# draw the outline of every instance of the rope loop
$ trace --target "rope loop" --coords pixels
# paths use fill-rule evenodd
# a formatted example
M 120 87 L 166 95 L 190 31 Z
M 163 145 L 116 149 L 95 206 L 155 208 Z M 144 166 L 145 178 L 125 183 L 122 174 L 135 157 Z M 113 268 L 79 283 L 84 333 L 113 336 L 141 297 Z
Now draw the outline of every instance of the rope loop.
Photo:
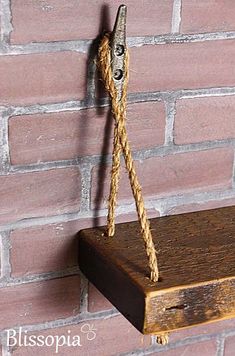
M 126 114 L 128 71 L 129 57 L 127 49 L 126 51 L 125 60 L 124 81 L 121 99 L 119 100 L 112 74 L 111 63 L 110 34 L 106 33 L 101 41 L 98 52 L 98 64 L 103 80 L 106 89 L 111 97 L 112 111 L 115 121 L 112 160 L 111 180 L 110 189 L 108 211 L 108 236 L 113 236 L 115 232 L 115 218 L 114 218 L 117 199 L 118 187 L 120 175 L 120 156 L 122 150 L 133 194 L 135 200 L 137 213 L 141 228 L 142 236 L 145 243 L 146 252 L 148 257 L 150 272 L 151 270 L 151 279 L 153 282 L 157 282 L 159 277 L 156 254 L 149 223 L 144 205 L 141 187 L 138 180 L 127 134 L 126 125 Z
M 156 253 L 149 222 L 144 204 L 141 186 L 140 186 L 135 168 L 127 133 L 126 124 L 127 89 L 128 77 L 129 55 L 127 49 L 125 51 L 125 63 L 124 78 L 122 94 L 119 100 L 118 95 L 112 75 L 111 60 L 110 33 L 106 33 L 101 41 L 98 52 L 98 65 L 105 87 L 109 94 L 111 99 L 112 111 L 115 121 L 113 144 L 112 161 L 111 178 L 108 209 L 107 226 L 107 232 L 109 237 L 114 236 L 115 232 L 115 209 L 117 201 L 117 197 L 120 175 L 120 157 L 122 152 L 124 157 L 126 168 L 128 172 L 130 183 L 135 201 L 138 218 L 141 228 L 142 237 L 144 241 L 146 253 L 148 258 L 148 263 L 150 270 L 150 278 L 152 282 L 157 282 L 159 278 L 159 274 Z M 157 342 L 165 345 L 168 341 L 168 334 L 162 334 L 157 336 Z

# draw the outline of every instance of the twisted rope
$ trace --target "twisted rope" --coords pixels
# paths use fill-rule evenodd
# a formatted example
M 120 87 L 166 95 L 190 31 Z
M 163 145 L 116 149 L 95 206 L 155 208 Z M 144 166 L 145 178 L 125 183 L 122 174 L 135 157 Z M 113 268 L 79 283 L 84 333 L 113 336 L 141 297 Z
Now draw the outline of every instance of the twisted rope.
M 150 277 L 153 282 L 157 282 L 159 277 L 156 254 L 149 223 L 145 208 L 140 184 L 139 184 L 129 143 L 126 128 L 126 101 L 127 93 L 128 71 L 128 53 L 125 57 L 125 68 L 123 89 L 121 99 L 118 99 L 118 95 L 113 78 L 111 66 L 110 35 L 106 34 L 103 38 L 100 45 L 98 53 L 99 58 L 98 63 L 101 74 L 106 88 L 111 98 L 112 106 L 112 112 L 115 119 L 114 140 L 114 145 L 112 157 L 112 163 L 111 180 L 109 201 L 108 224 L 108 235 L 113 236 L 115 231 L 114 212 L 116 204 L 118 187 L 120 172 L 120 159 L 121 149 L 123 152 L 124 158 L 129 177 L 132 190 L 136 205 L 138 217 L 141 227 L 142 236 L 145 244 L 145 247 L 148 258 L 151 275 Z
M 120 174 L 120 156 L 122 150 L 129 177 L 130 183 L 135 201 L 138 218 L 141 228 L 142 237 L 144 241 L 146 253 L 148 257 L 148 262 L 151 273 L 150 274 L 150 278 L 153 282 L 157 282 L 159 278 L 159 274 L 156 254 L 149 223 L 144 205 L 141 187 L 138 181 L 129 143 L 126 127 L 126 114 L 127 94 L 128 72 L 129 58 L 128 51 L 125 52 L 125 63 L 123 88 L 121 97 L 119 100 L 113 77 L 111 63 L 110 34 L 106 33 L 101 41 L 98 52 L 98 66 L 102 76 L 105 87 L 111 97 L 112 111 L 115 121 L 113 145 L 112 164 L 110 189 L 107 224 L 108 236 L 113 236 L 115 232 L 115 212 Z M 157 343 L 164 345 L 168 343 L 168 332 L 157 336 Z

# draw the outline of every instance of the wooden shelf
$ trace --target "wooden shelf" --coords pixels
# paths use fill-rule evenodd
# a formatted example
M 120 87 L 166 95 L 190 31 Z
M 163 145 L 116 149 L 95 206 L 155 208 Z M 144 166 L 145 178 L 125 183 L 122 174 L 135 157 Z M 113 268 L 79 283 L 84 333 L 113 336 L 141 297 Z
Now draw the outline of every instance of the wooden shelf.
M 81 270 L 87 277 L 120 312 L 140 331 L 145 334 L 159 333 L 218 320 L 235 317 L 235 206 L 224 208 L 151 219 L 151 227 L 157 252 L 160 275 L 160 282 L 152 283 L 148 277 L 149 273 L 146 256 L 138 222 L 117 224 L 115 237 L 109 238 L 103 236 L 105 228 L 96 228 L 83 230 L 79 234 L 79 263 Z

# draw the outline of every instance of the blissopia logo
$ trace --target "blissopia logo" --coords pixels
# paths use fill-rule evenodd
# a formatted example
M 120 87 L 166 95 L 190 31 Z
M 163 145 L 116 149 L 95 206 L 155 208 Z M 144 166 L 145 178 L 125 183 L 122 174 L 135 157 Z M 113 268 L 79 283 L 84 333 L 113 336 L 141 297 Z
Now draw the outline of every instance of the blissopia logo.
M 76 348 L 82 347 L 82 340 L 85 336 L 87 341 L 93 341 L 96 337 L 96 330 L 93 325 L 86 323 L 81 326 L 80 330 L 83 335 L 72 335 L 70 330 L 68 330 L 66 335 L 54 335 L 46 334 L 48 335 L 38 334 L 36 335 L 31 333 L 31 331 L 29 335 L 27 330 L 22 331 L 22 327 L 19 328 L 18 332 L 14 329 L 10 329 L 6 330 L 7 336 L 7 347 L 37 347 L 53 347 L 56 353 L 58 353 L 60 347 L 64 346 Z

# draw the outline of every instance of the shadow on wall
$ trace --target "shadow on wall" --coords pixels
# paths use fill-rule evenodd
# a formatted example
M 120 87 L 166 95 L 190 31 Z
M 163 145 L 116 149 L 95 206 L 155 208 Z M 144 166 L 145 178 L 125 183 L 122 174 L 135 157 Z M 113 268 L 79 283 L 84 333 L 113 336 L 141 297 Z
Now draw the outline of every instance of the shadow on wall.
M 93 227 L 100 225 L 100 220 L 98 216 L 98 212 L 102 204 L 102 200 L 104 191 L 104 181 L 107 169 L 107 155 L 109 151 L 110 144 L 112 134 L 111 133 L 113 126 L 113 119 L 111 113 L 111 109 L 108 110 L 105 108 L 100 106 L 102 98 L 106 96 L 104 87 L 101 80 L 99 79 L 96 67 L 96 60 L 99 43 L 103 33 L 110 30 L 110 22 L 109 9 L 108 5 L 103 5 L 101 9 L 99 35 L 92 43 L 88 54 L 87 67 L 86 95 L 85 102 L 86 106 L 95 105 L 96 116 L 104 116 L 107 111 L 106 119 L 103 136 L 102 148 L 100 153 L 101 157 L 98 170 L 97 187 L 94 202 Z M 88 139 L 87 135 L 88 129 L 88 125 L 94 125 L 88 115 L 88 110 L 82 110 L 81 123 L 79 128 L 79 132 L 81 139 L 78 145 L 78 152 L 84 152 L 85 145 L 87 145 Z
M 110 30 L 109 21 L 109 15 L 108 6 L 104 5 L 101 10 L 99 35 L 92 43 L 88 54 L 86 80 L 86 96 L 83 101 L 86 107 L 95 106 L 95 115 L 104 117 L 106 112 L 106 120 L 102 137 L 102 148 L 100 154 L 101 158 L 99 163 L 98 172 L 97 190 L 95 196 L 95 200 L 92 226 L 97 226 L 101 224 L 100 219 L 97 214 L 102 204 L 102 200 L 104 189 L 104 181 L 107 169 L 107 155 L 109 151 L 111 140 L 113 124 L 113 119 L 111 115 L 111 110 L 100 106 L 105 94 L 104 88 L 102 82 L 98 79 L 98 75 L 95 62 L 99 43 L 103 32 Z M 43 300 L 44 292 L 42 288 L 42 295 L 43 303 L 47 308 L 51 308 L 51 299 L 55 308 L 61 306 L 61 298 L 65 309 L 68 303 L 74 304 L 73 314 L 79 313 L 79 307 L 74 301 L 72 296 L 76 299 L 79 292 L 79 282 L 74 283 L 71 276 L 71 284 L 69 288 L 65 287 L 64 283 L 58 284 L 54 292 L 55 287 L 53 283 L 47 285 L 46 296 L 49 296 L 49 302 L 46 297 Z M 77 231 L 85 226 L 80 227 L 80 222 L 75 222 L 67 226 L 68 231 L 65 231 L 63 235 L 71 237 L 65 239 L 67 243 L 62 245 L 60 252 L 56 249 L 55 260 L 55 266 L 58 259 L 63 265 L 63 269 L 72 269 L 77 267 L 77 256 L 78 244 Z M 89 143 L 89 125 L 95 125 L 92 121 L 93 115 L 89 115 L 89 111 L 94 109 L 86 109 L 80 111 L 78 126 L 79 137 L 77 149 L 78 155 L 86 151 L 86 148 Z M 59 295 L 59 299 L 53 299 L 57 297 L 53 296 Z M 63 228 L 66 228 L 66 223 Z M 65 277 L 64 281 L 68 280 Z

